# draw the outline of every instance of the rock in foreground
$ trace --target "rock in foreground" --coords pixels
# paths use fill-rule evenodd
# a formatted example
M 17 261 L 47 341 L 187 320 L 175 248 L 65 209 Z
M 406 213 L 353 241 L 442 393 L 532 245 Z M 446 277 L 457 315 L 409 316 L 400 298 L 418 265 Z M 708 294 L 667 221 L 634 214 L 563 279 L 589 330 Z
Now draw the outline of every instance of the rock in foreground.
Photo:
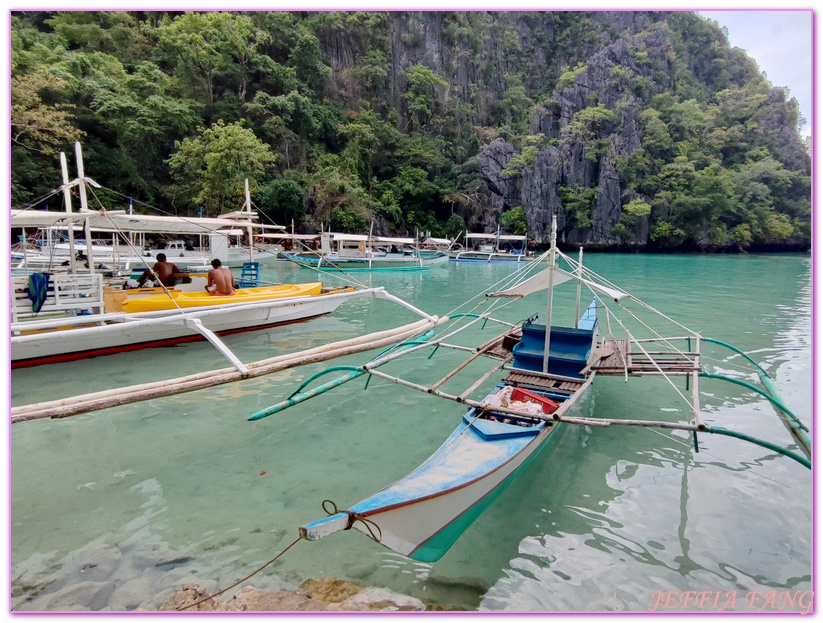
M 219 597 L 212 597 L 192 607 L 197 602 L 208 597 L 210 593 L 198 584 L 187 584 L 161 606 L 160 611 L 172 611 L 186 609 L 186 611 L 304 611 L 308 612 L 331 611 L 424 611 L 438 608 L 428 606 L 418 599 L 399 594 L 383 588 L 371 588 L 343 580 L 314 578 L 303 583 L 297 591 L 282 590 L 274 592 L 265 591 L 248 586 L 239 591 L 233 598 L 226 602 Z

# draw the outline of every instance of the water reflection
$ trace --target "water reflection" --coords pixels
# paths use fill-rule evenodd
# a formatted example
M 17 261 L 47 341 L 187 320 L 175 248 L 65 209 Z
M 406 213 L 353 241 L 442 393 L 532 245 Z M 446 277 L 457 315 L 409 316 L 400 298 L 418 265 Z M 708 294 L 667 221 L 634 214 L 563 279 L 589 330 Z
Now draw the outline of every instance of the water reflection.
M 244 418 L 287 395 L 322 365 L 280 372 L 272 377 L 60 420 L 14 425 L 11 432 L 11 545 L 12 609 L 59 607 L 153 609 L 181 582 L 200 582 L 208 591 L 226 587 L 264 563 L 295 538 L 297 526 L 320 516 L 322 499 L 352 504 L 418 465 L 452 430 L 463 408 L 383 383 L 350 385 L 255 427 Z M 659 591 L 804 589 L 810 586 L 811 520 L 809 471 L 774 453 L 739 441 L 700 435 L 698 454 L 687 435 L 646 430 L 568 428 L 552 450 L 541 453 L 438 563 L 407 561 L 359 535 L 343 533 L 315 543 L 302 543 L 288 556 L 254 578 L 253 585 L 268 590 L 296 586 L 311 576 L 338 577 L 394 589 L 450 607 L 519 611 L 597 610 L 648 610 Z M 797 258 L 719 258 L 592 255 L 589 265 L 712 337 L 741 336 L 734 344 L 765 359 L 784 399 L 805 422 L 811 419 L 810 263 Z M 15 372 L 12 378 L 13 401 L 42 399 L 44 377 L 56 396 L 151 380 L 225 365 L 206 344 L 163 349 Z M 339 308 L 332 316 L 266 333 L 231 336 L 246 361 L 272 356 L 278 348 L 292 349 L 398 324 L 385 301 L 365 301 Z M 368 283 L 403 291 L 430 312 L 446 313 L 483 283 L 504 278 L 503 266 L 433 267 L 427 276 L 374 275 Z M 769 404 L 745 390 L 706 383 L 701 396 L 709 419 L 790 446 L 791 440 Z M 689 419 L 684 405 L 661 398 L 661 383 L 599 379 L 590 397 L 594 416 Z M 731 374 L 744 374 L 723 354 L 718 364 Z M 763 273 L 776 272 L 774 288 L 762 290 Z M 434 369 L 443 362 L 437 357 L 414 362 Z M 307 279 L 296 269 L 280 281 Z M 523 316 L 511 307 L 512 321 Z

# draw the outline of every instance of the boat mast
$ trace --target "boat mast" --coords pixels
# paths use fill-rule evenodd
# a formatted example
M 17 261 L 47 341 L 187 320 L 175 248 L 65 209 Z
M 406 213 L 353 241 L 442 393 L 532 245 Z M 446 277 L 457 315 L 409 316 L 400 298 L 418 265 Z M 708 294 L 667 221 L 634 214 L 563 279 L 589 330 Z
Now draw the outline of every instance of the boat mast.
M 548 299 L 544 349 L 543 366 L 542 370 L 544 374 L 548 374 L 548 368 L 550 348 L 551 324 L 553 298 L 554 276 L 556 261 L 556 215 L 552 215 L 552 225 L 550 243 L 550 268 L 548 286 Z
M 69 183 L 68 172 L 66 157 L 64 152 L 60 152 L 60 159 L 63 181 L 63 190 L 65 207 L 65 211 L 69 214 L 71 213 L 71 195 Z M 70 257 L 70 269 L 71 273 L 76 273 L 74 242 L 74 236 L 73 223 L 69 218 L 68 227 L 68 237 Z M 48 236 L 50 246 L 52 244 L 51 235 L 51 230 L 48 228 L 49 236 Z
M 246 211 L 248 214 L 249 223 L 248 227 L 249 245 L 249 262 L 253 262 L 253 228 L 251 224 L 252 219 L 251 212 L 251 205 L 249 188 L 248 179 L 246 178 L 244 183 L 245 195 L 245 203 Z
M 373 254 L 372 250 L 373 242 L 372 243 L 374 221 L 372 220 L 371 222 L 369 236 L 367 244 L 366 252 L 368 257 L 368 267 L 370 271 L 372 267 L 372 260 Z
M 81 212 L 87 212 L 88 208 L 82 152 L 80 142 L 75 142 L 76 163 L 78 174 L 78 183 L 80 191 Z M 84 222 L 84 229 L 86 240 L 87 257 L 89 265 L 89 270 L 91 274 L 95 274 L 91 233 L 88 217 Z
M 577 287 L 576 309 L 575 320 L 575 328 L 579 328 L 580 311 L 580 307 L 582 287 L 582 281 L 583 249 L 582 245 L 579 249 L 579 255 L 577 273 L 578 278 Z

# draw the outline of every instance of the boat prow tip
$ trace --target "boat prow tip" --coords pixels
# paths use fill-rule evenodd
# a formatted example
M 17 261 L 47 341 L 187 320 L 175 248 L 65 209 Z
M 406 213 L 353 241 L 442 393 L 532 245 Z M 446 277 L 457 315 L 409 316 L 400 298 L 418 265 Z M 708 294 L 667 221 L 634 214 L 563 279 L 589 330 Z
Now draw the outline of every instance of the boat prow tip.
M 300 527 L 299 530 L 300 537 L 306 540 L 313 541 L 318 540 L 335 532 L 348 529 L 350 526 L 350 517 L 348 512 L 339 512 L 322 519 L 315 521 Z

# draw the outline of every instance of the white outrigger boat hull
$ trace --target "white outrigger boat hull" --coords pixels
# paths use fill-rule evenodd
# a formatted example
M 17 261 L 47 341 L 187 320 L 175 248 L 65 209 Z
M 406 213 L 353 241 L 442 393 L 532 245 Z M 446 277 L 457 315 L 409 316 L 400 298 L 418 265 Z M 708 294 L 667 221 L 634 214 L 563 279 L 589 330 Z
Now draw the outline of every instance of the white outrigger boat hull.
M 571 376 L 552 375 L 552 384 L 566 388 L 538 391 L 534 386 L 519 387 L 529 381 L 543 383 L 550 375 L 539 375 L 543 357 L 533 358 L 514 347 L 515 364 L 521 381 L 505 380 L 463 416 L 462 421 L 440 448 L 413 472 L 348 509 L 302 527 L 299 532 L 304 539 L 315 540 L 335 531 L 352 527 L 374 538 L 389 549 L 416 560 L 430 563 L 438 560 L 467 528 L 503 490 L 508 483 L 538 452 L 562 425 L 545 416 L 560 417 L 573 415 L 581 398 L 590 387 L 595 374 L 587 369 L 592 362 L 597 333 L 596 303 L 592 302 L 575 328 L 551 327 L 552 340 L 564 344 L 560 350 Z M 519 340 L 518 345 L 534 345 L 534 334 L 545 333 L 545 326 L 529 324 L 532 334 Z
M 10 350 L 12 369 L 44 364 L 70 361 L 103 355 L 207 339 L 200 330 L 199 325 L 218 336 L 267 328 L 310 319 L 331 313 L 342 303 L 359 294 L 352 290 L 344 292 L 252 303 L 241 303 L 207 307 L 130 314 L 124 313 L 103 314 L 46 320 L 23 321 L 12 326 Z

